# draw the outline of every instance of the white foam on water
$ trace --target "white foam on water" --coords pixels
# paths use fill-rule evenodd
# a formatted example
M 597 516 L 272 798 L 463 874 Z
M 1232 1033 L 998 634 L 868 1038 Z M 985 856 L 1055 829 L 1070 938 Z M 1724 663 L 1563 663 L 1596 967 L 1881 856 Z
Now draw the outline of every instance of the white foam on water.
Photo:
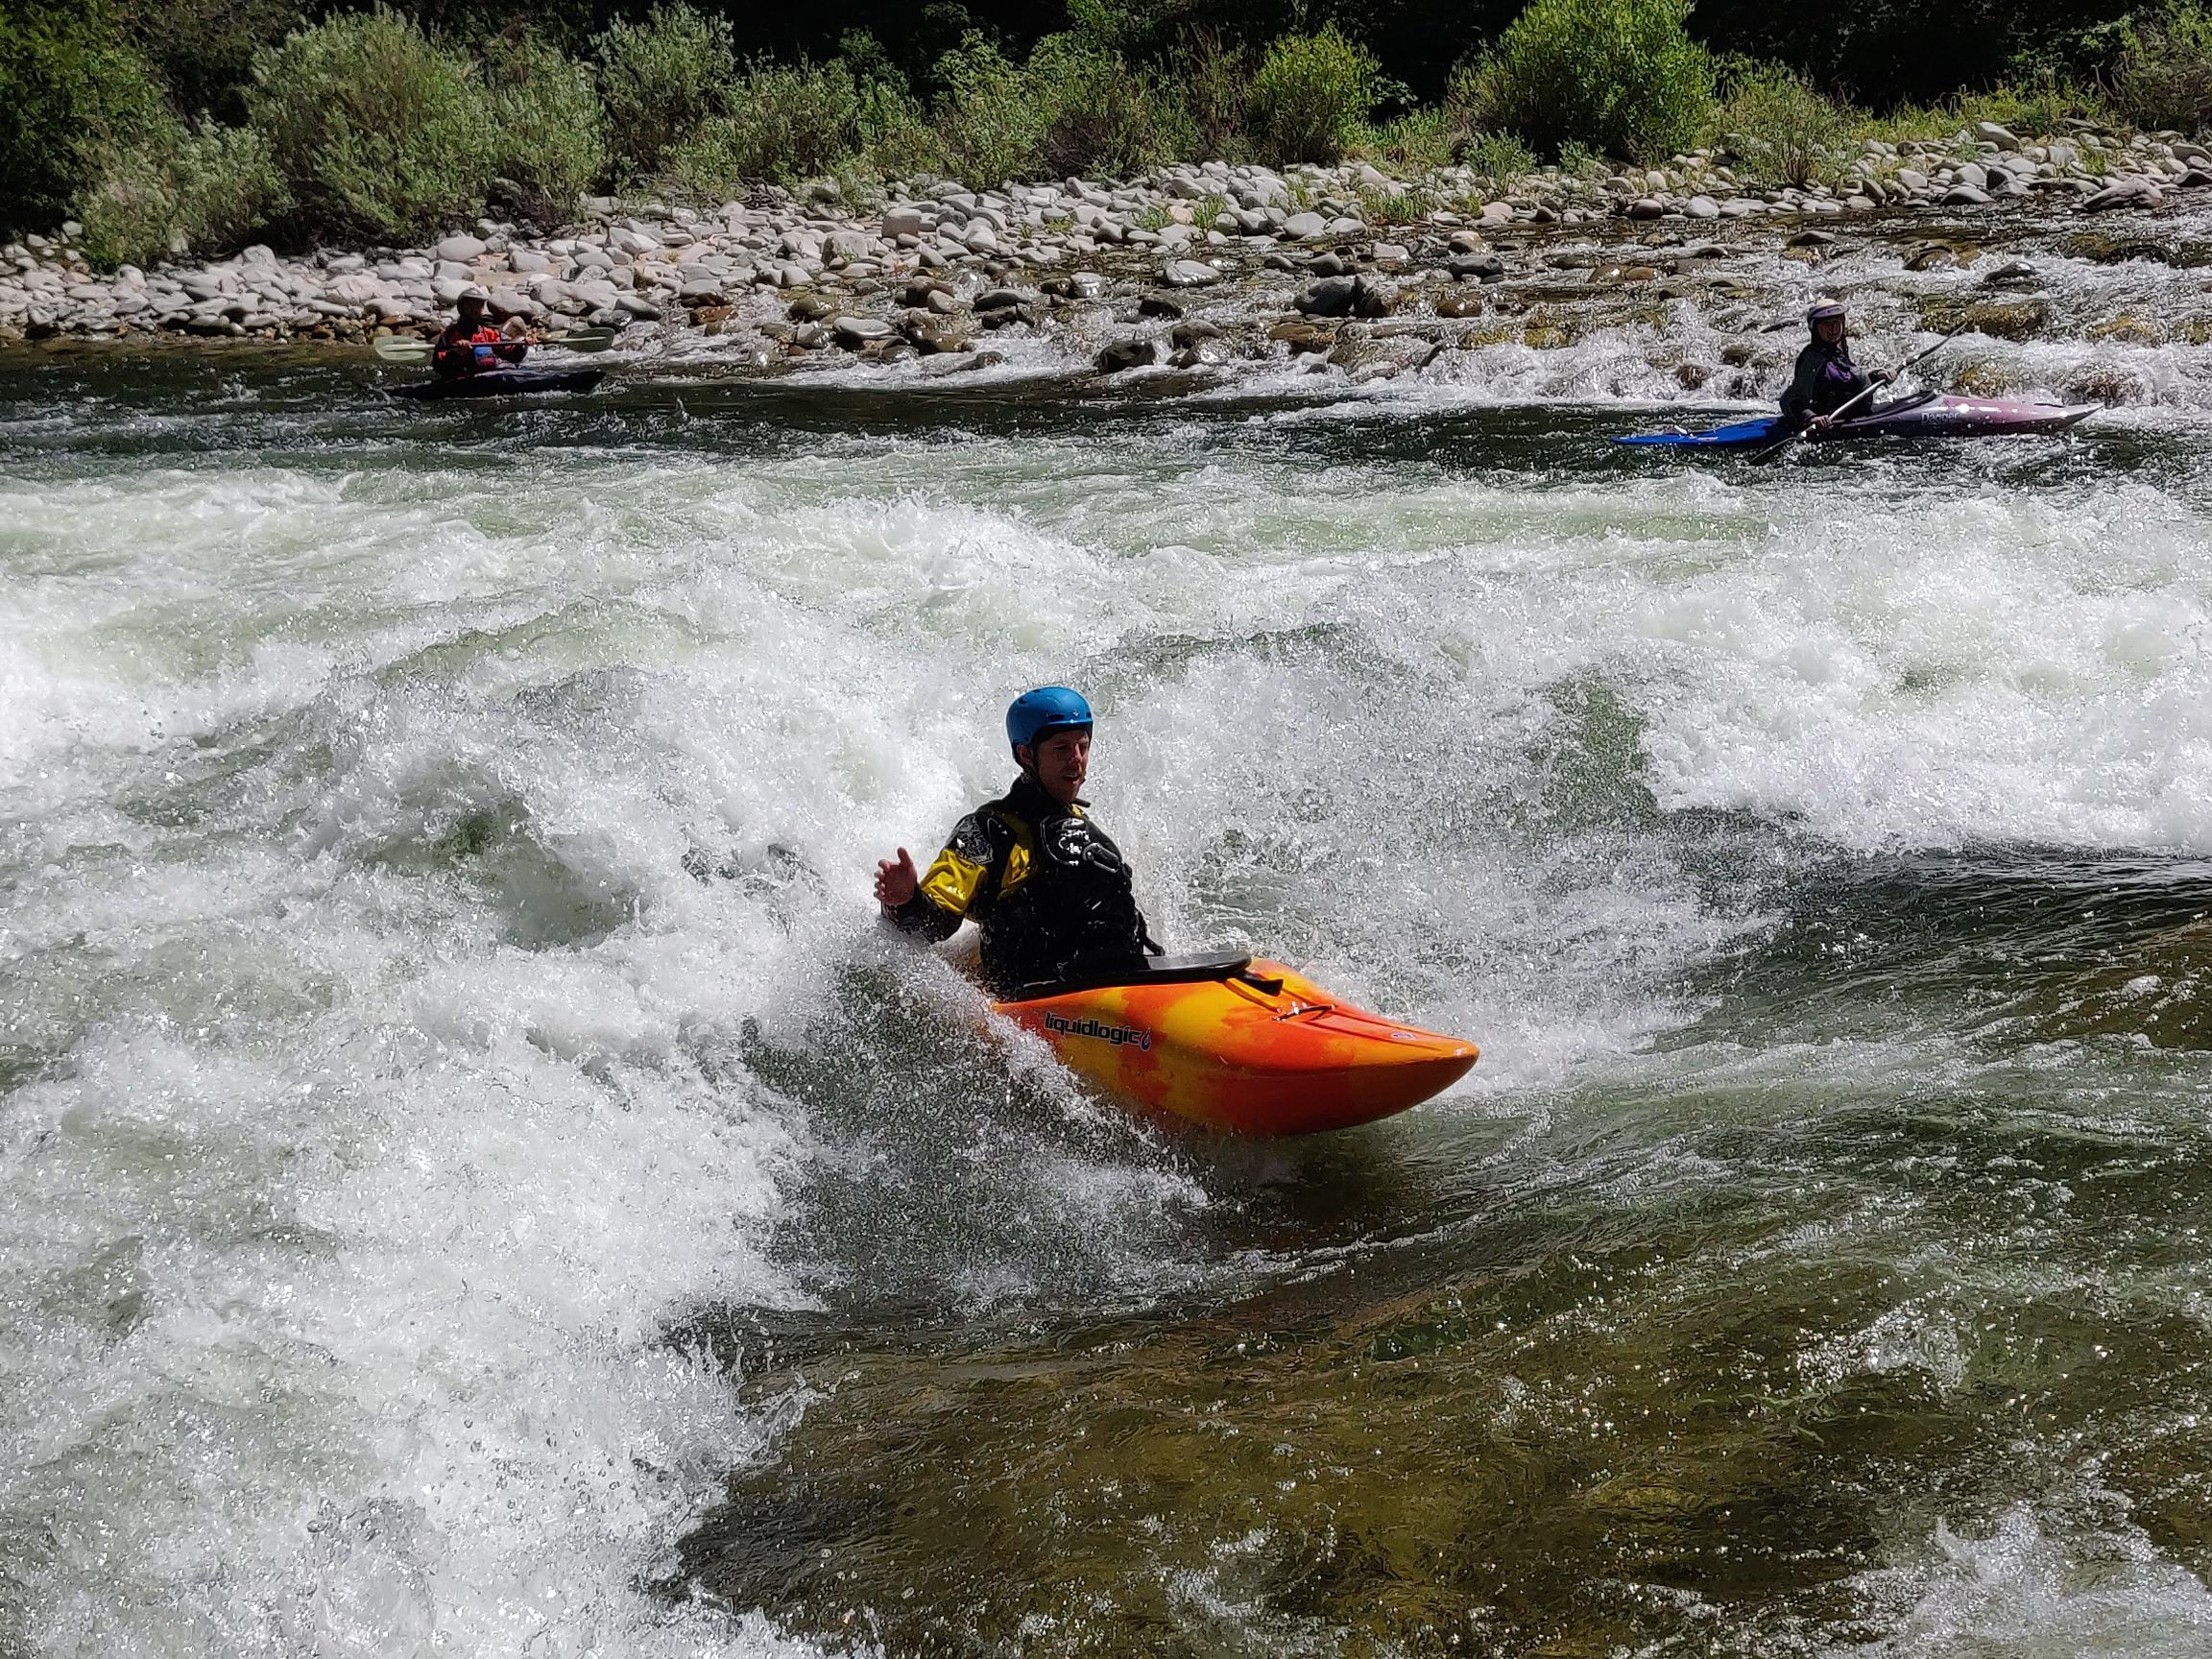
M 36 1652 L 771 1651 L 768 1626 L 650 1594 L 678 1538 L 805 1401 L 751 1398 L 675 1334 L 700 1307 L 799 1308 L 841 1267 L 780 1255 L 794 1192 L 823 1155 L 808 1105 L 754 1074 L 749 1042 L 804 1051 L 841 1006 L 838 973 L 878 969 L 868 870 L 901 841 L 925 855 L 960 812 L 1008 782 L 999 710 L 1026 684 L 1074 679 L 1102 708 L 1094 791 L 1166 939 L 1282 951 L 1358 1001 L 1482 1041 L 1486 1059 L 1437 1116 L 1641 1065 L 1652 1039 L 1696 1013 L 1680 981 L 1758 922 L 1712 913 L 1654 826 L 1656 807 L 1741 807 L 1853 846 L 2026 835 L 2075 843 L 2201 844 L 2200 507 L 2145 486 L 1961 499 L 1932 487 L 1824 500 L 1819 485 L 1692 474 L 1561 485 L 1229 445 L 1202 427 L 1147 436 L 832 444 L 790 459 L 546 452 L 517 457 L 493 493 L 467 470 L 354 473 L 224 464 L 0 487 L 8 609 L 0 791 L 10 904 L 0 953 L 11 1037 L 36 1055 L 0 1121 L 0 1249 L 12 1339 L 0 1362 L 0 1551 L 21 1642 Z M 1118 1295 L 1188 1286 L 1174 1225 L 1205 1193 L 1140 1155 L 1014 1123 L 1041 1228 L 1138 1237 L 1110 1260 Z M 944 1292 L 958 1309 L 1042 1294 L 1027 1263 L 980 1254 Z
M 1820 1648 L 1837 1659 L 1929 1659 L 1964 1653 L 2004 1654 L 2017 1659 L 2187 1659 L 2212 1646 L 2212 1596 L 2196 1575 L 2168 1560 L 2125 1518 L 2088 1531 L 2053 1527 L 2027 1504 L 2014 1504 L 1984 1527 L 1937 1524 L 1924 1562 L 1869 1573 L 1852 1581 L 1870 1620 L 1886 1628 L 1878 1641 Z

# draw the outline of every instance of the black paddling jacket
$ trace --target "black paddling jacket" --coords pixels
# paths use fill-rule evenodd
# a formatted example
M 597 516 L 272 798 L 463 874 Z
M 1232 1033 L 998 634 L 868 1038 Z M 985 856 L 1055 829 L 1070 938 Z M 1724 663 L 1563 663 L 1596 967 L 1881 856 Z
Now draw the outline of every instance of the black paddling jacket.
M 1851 361 L 1847 342 L 1832 347 L 1815 339 L 1804 348 L 1796 360 L 1792 382 L 1781 400 L 1782 411 L 1795 425 L 1803 426 L 1815 416 L 1831 415 L 1871 387 L 1870 377 Z
M 1003 798 L 987 804 L 962 819 L 906 903 L 889 912 L 900 928 L 934 940 L 945 939 L 969 918 L 981 927 L 981 970 L 987 986 L 996 997 L 1009 998 L 1025 988 L 1093 971 L 1126 966 L 1156 950 L 1133 895 L 1133 877 L 1115 843 L 1086 816 L 1083 802 L 1065 808 L 1025 774 Z

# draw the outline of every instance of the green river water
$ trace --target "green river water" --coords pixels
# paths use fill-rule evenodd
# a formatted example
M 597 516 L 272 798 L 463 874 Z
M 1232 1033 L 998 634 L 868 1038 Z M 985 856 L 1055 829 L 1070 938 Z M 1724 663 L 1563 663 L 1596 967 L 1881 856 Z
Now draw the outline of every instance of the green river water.
M 1681 467 L 1606 445 L 1651 412 L 1575 397 L 1501 408 L 1452 387 L 1344 399 L 1294 385 L 1110 394 L 1012 377 L 963 387 L 634 378 L 541 407 L 427 408 L 362 396 L 367 369 L 305 358 L 46 353 L 0 362 L 0 1654 L 1775 1655 L 2195 1655 L 2212 1652 L 2212 1304 L 2204 1252 L 2212 1145 L 2212 437 L 2187 406 L 2116 412 L 2069 438 Z M 1305 1143 L 1218 1144 L 1133 1124 L 986 1023 L 951 968 L 877 930 L 868 873 L 1006 783 L 997 723 L 1012 691 L 1066 678 L 1101 708 L 1091 794 L 1170 944 L 1263 950 L 1359 1002 L 1482 1044 L 1469 1079 L 1402 1118 Z

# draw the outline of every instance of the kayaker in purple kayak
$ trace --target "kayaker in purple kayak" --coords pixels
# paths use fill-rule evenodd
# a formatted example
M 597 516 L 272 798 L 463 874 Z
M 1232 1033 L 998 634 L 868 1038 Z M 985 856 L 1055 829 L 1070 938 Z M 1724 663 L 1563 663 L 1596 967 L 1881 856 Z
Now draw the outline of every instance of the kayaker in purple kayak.
M 1788 430 L 1801 430 L 1808 425 L 1825 431 L 1835 413 L 1875 387 L 1890 384 L 1895 376 L 1887 372 L 1867 373 L 1856 365 L 1850 356 L 1846 307 L 1829 301 L 1813 307 L 1806 316 L 1813 336 L 1796 360 L 1792 382 L 1780 402 Z

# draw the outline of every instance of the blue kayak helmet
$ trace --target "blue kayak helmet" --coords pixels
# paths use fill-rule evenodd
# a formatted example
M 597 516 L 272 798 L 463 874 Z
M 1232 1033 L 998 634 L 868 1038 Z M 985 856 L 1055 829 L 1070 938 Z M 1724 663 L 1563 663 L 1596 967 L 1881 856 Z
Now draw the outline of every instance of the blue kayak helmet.
M 1094 723 L 1092 711 L 1086 700 L 1077 692 L 1064 685 L 1046 685 L 1024 692 L 1010 705 L 1006 717 L 1006 732 L 1011 746 L 1016 749 L 1025 746 L 1033 748 L 1043 738 L 1060 731 L 1077 730 L 1090 731 Z

